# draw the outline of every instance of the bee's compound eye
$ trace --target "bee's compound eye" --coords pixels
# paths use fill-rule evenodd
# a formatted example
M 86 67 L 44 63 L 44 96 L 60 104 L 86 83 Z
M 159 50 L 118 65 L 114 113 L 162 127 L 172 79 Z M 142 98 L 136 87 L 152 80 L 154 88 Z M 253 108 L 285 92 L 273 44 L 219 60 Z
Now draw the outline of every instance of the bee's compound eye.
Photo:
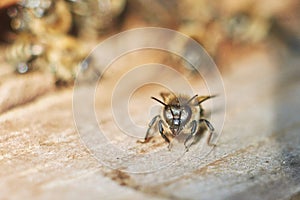
M 187 118 L 188 118 L 188 116 L 189 114 L 187 110 L 182 110 L 181 117 L 183 120 Z
M 173 115 L 170 109 L 166 109 L 164 112 L 166 119 L 172 119 L 173 117 Z
M 191 111 L 190 107 L 186 106 L 182 109 L 181 114 L 181 120 L 184 121 L 188 121 L 190 119 L 191 115 Z

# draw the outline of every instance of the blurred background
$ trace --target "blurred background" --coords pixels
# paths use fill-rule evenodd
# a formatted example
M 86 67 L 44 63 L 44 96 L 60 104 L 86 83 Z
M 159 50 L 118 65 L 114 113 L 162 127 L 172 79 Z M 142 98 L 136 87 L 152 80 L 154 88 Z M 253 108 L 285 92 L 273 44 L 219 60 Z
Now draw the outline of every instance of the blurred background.
M 171 1 L 155 0 L 150 2 L 146 0 L 45 0 L 5 0 L 0 3 L 0 9 L 1 20 L 0 24 L 1 58 L 9 65 L 10 69 L 22 74 L 37 70 L 52 73 L 58 85 L 72 82 L 80 61 L 87 56 L 92 47 L 100 41 L 118 32 L 138 27 L 150 26 L 165 27 L 179 31 L 191 37 L 200 43 L 209 53 L 223 72 L 232 69 L 232 63 L 236 60 L 241 60 L 250 53 L 262 51 L 298 52 L 300 48 L 300 4 L 298 0 L 290 0 L 284 1 L 268 0 L 264 1 L 252 0 L 235 1 L 231 0 L 217 1 L 201 0 L 197 1 L 189 0 L 175 0 Z M 2 74 L 8 70 L 2 69 Z

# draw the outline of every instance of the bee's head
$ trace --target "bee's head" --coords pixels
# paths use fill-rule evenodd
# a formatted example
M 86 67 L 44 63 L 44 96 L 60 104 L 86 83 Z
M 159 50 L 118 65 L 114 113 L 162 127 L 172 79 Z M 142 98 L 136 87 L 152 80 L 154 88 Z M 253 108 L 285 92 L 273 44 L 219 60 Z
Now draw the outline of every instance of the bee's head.
M 151 98 L 153 99 L 164 105 L 163 111 L 163 115 L 166 122 L 168 124 L 171 131 L 173 135 L 178 135 L 178 134 L 186 123 L 189 121 L 192 115 L 192 111 L 190 106 L 189 103 L 191 101 L 182 101 L 176 97 L 168 104 L 167 104 L 160 100 L 154 97 Z

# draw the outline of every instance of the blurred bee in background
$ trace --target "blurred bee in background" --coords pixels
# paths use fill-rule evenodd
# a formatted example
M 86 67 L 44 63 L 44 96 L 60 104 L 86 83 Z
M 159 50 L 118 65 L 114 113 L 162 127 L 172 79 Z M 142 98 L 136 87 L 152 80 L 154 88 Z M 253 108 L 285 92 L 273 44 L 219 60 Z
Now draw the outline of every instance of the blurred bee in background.
M 184 144 L 187 151 L 191 145 L 195 143 L 195 139 L 190 145 L 186 144 L 193 138 L 202 133 L 203 124 L 209 131 L 209 136 L 207 142 L 208 146 L 209 145 L 215 146 L 211 142 L 211 137 L 214 131 L 214 127 L 212 125 L 208 120 L 204 118 L 204 111 L 201 105 L 203 102 L 216 96 L 201 96 L 195 95 L 191 97 L 181 95 L 177 96 L 172 93 L 161 93 L 162 101 L 154 97 L 150 97 L 164 106 L 160 115 L 157 115 L 150 121 L 148 130 L 147 130 L 144 141 L 147 142 L 155 132 L 157 126 L 158 130 L 162 138 L 169 144 L 168 148 L 170 149 L 170 139 L 175 137 L 182 133 L 187 135 Z
M 69 31 L 72 24 L 71 12 L 69 11 L 68 6 L 63 0 L 59 0 L 55 1 L 51 0 L 40 0 L 36 1 L 29 0 L 23 1 L 16 5 L 8 9 L 7 13 L 11 18 L 11 25 L 12 29 L 18 33 L 23 32 L 27 32 L 38 36 L 42 34 L 59 33 L 66 33 Z
M 14 43 L 5 47 L 5 57 L 8 63 L 14 66 L 19 73 L 25 73 L 32 70 L 49 71 L 53 72 L 57 80 L 62 80 L 67 82 L 72 81 L 75 76 L 76 72 L 76 68 L 80 65 L 80 62 L 87 56 L 87 52 L 79 42 L 74 38 L 66 36 L 62 34 L 54 35 L 45 35 L 45 37 L 41 39 L 39 37 L 32 35 L 28 33 L 21 33 L 18 37 L 14 42 Z
M 29 1 L 24 1 L 13 7 L 8 9 L 8 14 L 11 18 L 11 28 L 17 32 L 16 38 L 11 45 L 6 47 L 5 54 L 6 60 L 14 66 L 18 72 L 25 73 L 30 70 L 37 69 L 48 69 L 55 74 L 57 80 L 71 81 L 74 75 L 73 71 L 78 65 L 80 59 L 84 59 L 87 53 L 83 53 L 83 48 L 81 44 L 71 36 L 67 35 L 72 23 L 71 14 L 66 3 L 62 0 L 54 1 L 49 0 Z
M 126 5 L 126 0 L 68 0 L 71 12 L 74 20 L 74 24 L 77 30 L 77 33 L 80 38 L 87 39 L 96 39 L 99 35 L 104 34 L 115 24 L 114 19 L 122 13 Z
M 269 33 L 272 22 L 273 12 L 265 12 L 260 8 L 260 4 L 250 0 L 240 1 L 241 2 L 225 0 L 217 3 L 206 0 L 201 0 L 196 3 L 192 0 L 183 0 L 178 5 L 178 12 L 180 16 L 178 31 L 188 35 L 203 46 L 206 51 L 210 54 L 217 63 L 223 65 L 232 57 L 236 54 L 241 55 L 241 49 L 247 47 L 250 51 L 252 46 L 258 47 L 265 40 Z M 183 54 L 195 63 L 201 63 L 199 56 L 194 54 L 192 49 L 188 47 L 191 46 L 187 43 L 182 45 L 182 50 Z M 194 71 L 199 66 L 192 66 L 188 63 L 184 61 L 184 66 L 189 70 Z M 233 51 L 238 48 L 238 52 Z M 230 48 L 230 51 L 229 51 L 225 48 Z
M 75 77 L 77 70 L 81 68 L 81 63 L 90 51 L 89 43 L 85 40 L 96 40 L 101 30 L 106 28 L 110 22 L 111 13 L 110 10 L 112 5 L 117 16 L 124 7 L 125 1 L 111 1 L 115 4 L 110 4 L 110 1 L 98 1 L 90 0 L 86 1 L 76 0 L 25 0 L 8 9 L 7 13 L 11 19 L 11 28 L 16 32 L 16 36 L 11 45 L 5 46 L 5 58 L 7 62 L 14 66 L 19 73 L 25 73 L 31 70 L 46 70 L 50 71 L 55 75 L 57 82 L 71 82 Z M 74 24 L 77 25 L 78 34 L 73 34 Z
M 267 43 L 275 37 L 282 40 L 286 40 L 281 36 L 278 37 L 278 32 L 285 32 L 289 33 L 293 28 L 284 30 L 284 27 L 276 26 L 282 20 L 284 24 L 292 19 L 286 20 L 281 16 L 287 16 L 287 13 L 296 13 L 299 9 L 299 4 L 297 0 L 289 0 L 282 2 L 274 0 L 263 1 L 253 0 L 234 1 L 230 0 L 225 0 L 220 2 L 205 0 L 200 0 L 196 2 L 192 0 L 180 0 L 177 5 L 178 21 L 178 31 L 187 35 L 195 40 L 203 46 L 206 51 L 210 54 L 219 67 L 228 67 L 235 59 L 239 59 L 243 56 L 247 56 L 252 52 L 263 50 L 268 48 Z M 193 53 L 193 49 L 189 48 L 190 44 L 180 44 L 180 46 L 174 42 L 177 48 L 181 50 L 183 55 L 196 63 L 201 63 L 201 58 Z M 184 66 L 189 70 L 194 71 L 198 66 L 192 66 L 188 63 L 183 61 Z M 294 26 L 300 24 L 295 21 Z
M 4 52 L 4 56 L 10 64 L 14 66 L 18 72 L 23 74 L 30 70 L 33 70 L 34 63 L 40 55 L 41 56 L 44 52 L 44 46 L 35 39 L 33 35 L 27 34 L 23 34 L 17 38 L 13 44 L 5 47 Z
M 226 0 L 219 2 L 204 0 L 175 0 L 171 1 L 155 0 L 150 1 L 142 0 L 133 0 L 129 1 L 123 0 L 24 0 L 7 10 L 11 20 L 11 28 L 16 32 L 15 39 L 10 47 L 6 47 L 6 60 L 23 73 L 31 69 L 50 68 L 56 75 L 57 79 L 72 80 L 73 74 L 78 66 L 78 60 L 83 59 L 99 39 L 103 39 L 115 30 L 124 30 L 132 28 L 150 26 L 160 26 L 176 30 L 192 38 L 202 45 L 206 51 L 210 54 L 219 66 L 230 66 L 232 60 L 240 59 L 243 55 L 247 56 L 252 52 L 266 49 L 266 41 L 272 38 L 271 34 L 294 46 L 295 40 L 299 45 L 298 34 L 299 3 L 295 0 L 280 1 L 272 0 L 265 1 L 251 0 L 238 1 Z M 173 38 L 174 42 L 170 42 L 170 49 L 175 49 L 195 64 L 199 63 L 199 66 L 192 66 L 187 62 L 175 58 L 176 63 L 189 73 L 198 69 L 202 61 L 187 41 L 179 44 L 177 38 Z M 294 14 L 294 23 L 285 13 Z M 124 19 L 117 18 L 125 9 Z M 74 50 L 69 51 L 70 47 Z

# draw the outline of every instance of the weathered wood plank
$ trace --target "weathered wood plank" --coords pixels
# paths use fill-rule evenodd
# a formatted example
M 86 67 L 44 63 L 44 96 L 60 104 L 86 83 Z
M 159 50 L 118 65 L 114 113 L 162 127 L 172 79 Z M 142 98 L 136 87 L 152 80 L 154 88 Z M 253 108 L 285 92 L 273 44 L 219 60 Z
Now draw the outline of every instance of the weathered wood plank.
M 54 84 L 54 77 L 49 73 L 39 73 L 39 72 L 23 75 L 11 72 L 12 73 L 6 73 L 0 74 L 0 113 L 1 113 L 9 109 L 26 103 L 31 101 L 40 96 L 54 89 L 55 85 Z
M 81 143 L 79 136 L 76 132 L 73 124 L 71 104 L 72 90 L 66 90 L 47 95 L 36 102 L 24 106 L 2 115 L 0 121 L 1 138 L 0 159 L 1 175 L 0 188 L 0 199 L 54 199 L 81 199 L 85 197 L 90 199 L 109 198 L 119 199 L 148 198 L 144 194 L 129 188 L 124 187 L 120 187 L 118 183 L 104 176 L 105 169 L 93 158 Z M 109 171 L 106 175 L 122 182 L 123 176 Z
M 69 89 L 50 93 L 36 101 L 11 110 L 0 116 L 0 199 L 80 199 L 84 198 L 95 199 L 154 199 L 256 199 L 298 199 L 300 190 L 300 159 L 299 114 L 300 108 L 298 99 L 300 95 L 299 80 L 298 76 L 300 71 L 298 59 L 290 58 L 277 65 L 278 60 L 272 61 L 267 55 L 256 54 L 241 62 L 236 64 L 232 73 L 223 75 L 227 97 L 227 114 L 224 129 L 217 146 L 205 159 L 183 157 L 171 167 L 147 174 L 133 174 L 107 168 L 98 162 L 86 149 L 81 142 L 74 125 L 72 113 L 72 90 Z

